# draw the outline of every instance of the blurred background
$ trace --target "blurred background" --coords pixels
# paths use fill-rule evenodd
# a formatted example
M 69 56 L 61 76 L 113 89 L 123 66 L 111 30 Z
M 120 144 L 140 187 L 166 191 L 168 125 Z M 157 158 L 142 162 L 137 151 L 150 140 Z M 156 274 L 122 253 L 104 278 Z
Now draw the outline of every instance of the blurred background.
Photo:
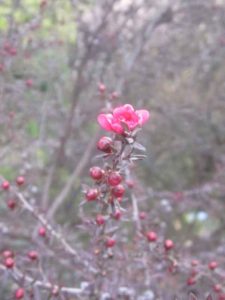
M 29 184 L 25 192 L 50 218 L 54 218 L 60 223 L 68 222 L 77 223 L 77 208 L 82 198 L 81 183 L 87 182 L 88 168 L 95 163 L 96 141 L 101 132 L 95 118 L 105 104 L 98 90 L 99 83 L 104 83 L 114 106 L 124 103 L 131 103 L 137 108 L 150 109 L 151 118 L 141 134 L 140 140 L 147 148 L 147 159 L 140 163 L 135 171 L 149 200 L 142 208 L 148 209 L 157 208 L 170 234 L 193 251 L 208 249 L 225 251 L 221 246 L 224 240 L 225 184 L 225 1 L 221 0 L 44 0 L 0 0 L 0 9 L 0 174 L 12 181 L 18 174 L 25 175 Z M 192 243 L 197 238 L 202 242 L 197 244 Z M 3 219 L 5 208 L 1 203 Z

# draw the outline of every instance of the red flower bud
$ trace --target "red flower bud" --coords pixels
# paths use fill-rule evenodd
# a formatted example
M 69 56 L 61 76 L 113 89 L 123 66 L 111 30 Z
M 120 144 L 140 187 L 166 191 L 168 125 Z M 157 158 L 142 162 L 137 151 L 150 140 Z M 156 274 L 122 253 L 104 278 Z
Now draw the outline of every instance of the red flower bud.
M 157 241 L 157 237 L 158 238 L 156 233 L 152 231 L 148 231 L 150 232 L 147 232 L 146 236 L 149 242 L 153 242 Z
M 214 291 L 217 293 L 221 292 L 222 288 L 220 284 L 215 284 L 213 287 Z
M 12 210 L 14 210 L 16 206 L 16 201 L 12 199 L 9 199 L 7 203 L 8 208 Z
M 119 98 L 119 94 L 115 91 L 110 94 L 112 95 L 110 95 L 112 100 L 115 100 Z
M 105 220 L 104 216 L 99 214 L 99 215 L 96 216 L 96 221 L 97 225 L 100 225 L 98 226 L 103 225 L 104 225 L 105 221 Z
M 35 251 L 31 251 L 28 253 L 28 257 L 32 260 L 36 260 L 38 257 L 38 253 Z
M 6 180 L 2 182 L 2 189 L 4 190 L 8 190 L 10 187 L 10 183 Z
M 11 257 L 9 257 L 5 259 L 5 266 L 9 269 L 13 268 L 15 263 L 13 258 Z
M 15 298 L 18 299 L 23 299 L 25 294 L 24 291 L 24 289 L 22 288 L 18 288 L 15 293 Z
M 109 238 L 107 239 L 105 244 L 107 248 L 111 248 L 114 247 L 114 246 L 116 243 L 115 239 L 111 238 Z
M 199 264 L 199 261 L 197 260 L 192 260 L 191 264 L 194 268 L 195 267 Z
M 187 281 L 187 285 L 189 285 L 190 286 L 195 284 L 196 282 L 196 278 L 192 277 L 189 277 Z
M 116 172 L 114 171 L 110 173 L 108 177 L 108 184 L 112 186 L 115 186 L 121 183 L 122 179 L 122 177 L 119 172 Z
M 209 269 L 212 270 L 216 269 L 218 267 L 218 263 L 215 261 L 213 261 L 209 263 L 208 266 Z
M 123 197 L 124 193 L 125 193 L 125 189 L 123 185 L 120 184 L 118 185 L 114 187 L 113 186 L 112 192 L 113 196 L 117 197 L 118 198 Z
M 111 150 L 112 144 L 112 139 L 108 137 L 104 136 L 100 138 L 97 144 L 97 148 L 101 151 L 108 153 L 110 153 L 112 149 Z
M 142 220 L 146 219 L 146 213 L 144 212 L 140 212 L 139 214 L 139 218 Z
M 25 180 L 26 179 L 22 176 L 18 176 L 20 177 L 17 177 L 16 182 L 18 186 L 19 184 L 19 186 L 24 184 Z
M 91 177 L 95 180 L 101 180 L 104 176 L 105 173 L 104 170 L 97 166 L 93 166 L 95 167 L 90 168 L 89 173 Z
M 121 211 L 118 209 L 112 214 L 112 217 L 116 220 L 120 220 L 122 215 Z
M 173 241 L 168 239 L 169 240 L 165 240 L 164 245 L 165 250 L 167 250 L 167 251 L 172 249 L 173 247 L 174 249 L 174 245 Z
M 106 88 L 104 84 L 103 83 L 99 83 L 98 85 L 98 89 L 100 93 L 104 93 L 106 90 Z
M 40 227 L 38 231 L 39 236 L 44 237 L 46 236 L 46 229 L 44 227 Z
M 99 194 L 99 193 L 98 189 L 94 188 L 92 188 L 88 190 L 85 195 L 87 201 L 92 201 L 96 200 Z

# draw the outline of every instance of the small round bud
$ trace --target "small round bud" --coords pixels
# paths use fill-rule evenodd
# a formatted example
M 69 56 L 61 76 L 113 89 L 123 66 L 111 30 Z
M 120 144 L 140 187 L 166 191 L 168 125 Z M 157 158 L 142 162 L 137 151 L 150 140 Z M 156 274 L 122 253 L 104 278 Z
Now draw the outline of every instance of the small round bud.
M 120 184 L 122 180 L 122 177 L 119 172 L 116 172 L 114 171 L 110 173 L 108 177 L 108 184 L 112 186 L 116 186 Z
M 97 148 L 101 151 L 108 153 L 110 153 L 112 149 L 112 139 L 108 137 L 104 136 L 102 137 L 101 137 L 97 143 Z
M 111 93 L 110 98 L 113 100 L 115 100 L 119 98 L 119 94 L 115 91 Z
M 112 217 L 116 220 L 120 220 L 122 215 L 121 211 L 119 209 L 115 209 L 117 210 L 112 214 Z
M 46 236 L 46 229 L 44 227 L 40 227 L 38 231 L 39 236 L 44 237 Z
M 189 285 L 190 286 L 195 284 L 196 282 L 196 278 L 194 277 L 189 277 L 187 280 L 187 285 Z
M 15 293 L 15 299 L 23 299 L 25 294 L 24 291 L 24 289 L 22 288 L 18 288 Z
M 167 239 L 166 241 L 165 239 L 164 246 L 165 250 L 169 251 L 170 250 L 174 248 L 174 244 L 172 240 Z
M 99 83 L 98 85 L 98 89 L 100 93 L 105 93 L 106 89 L 105 85 L 103 83 Z
M 208 264 L 208 268 L 211 270 L 212 270 L 216 269 L 218 267 L 218 263 L 216 261 L 212 261 Z
M 114 196 L 118 198 L 124 197 L 123 196 L 125 192 L 125 189 L 123 185 L 120 184 L 118 185 L 114 187 L 113 186 L 112 192 L 113 196 Z
M 10 187 L 10 183 L 6 180 L 2 182 L 2 189 L 4 190 L 8 190 Z
M 195 267 L 199 264 L 199 261 L 197 260 L 192 260 L 191 264 L 194 268 Z
M 28 257 L 32 260 L 37 260 L 38 258 L 38 253 L 35 251 L 31 251 L 28 253 Z
M 115 246 L 116 242 L 115 239 L 111 238 L 109 238 L 107 239 L 105 244 L 107 248 L 111 248 Z
M 15 263 L 13 258 L 11 257 L 9 257 L 5 259 L 5 263 L 4 263 L 7 268 L 9 269 L 13 268 Z
M 100 226 L 105 224 L 105 220 L 104 216 L 99 214 L 99 215 L 96 216 L 96 221 L 97 225 L 99 225 Z
M 149 242 L 156 242 L 158 237 L 157 238 L 157 234 L 153 231 L 148 231 L 150 232 L 147 232 L 146 236 Z
M 88 190 L 85 195 L 87 201 L 92 201 L 96 200 L 99 194 L 99 193 L 98 189 L 94 188 L 92 188 Z
M 220 284 L 216 284 L 213 286 L 213 290 L 217 293 L 221 292 L 222 288 Z
M 104 170 L 97 166 L 93 166 L 95 167 L 90 168 L 89 173 L 91 177 L 95 180 L 102 180 L 104 176 L 105 173 Z
M 7 202 L 7 205 L 9 209 L 14 210 L 16 208 L 16 204 L 17 204 L 15 200 L 11 199 L 10 198 Z
M 18 186 L 23 185 L 25 182 L 25 178 L 23 176 L 19 176 L 18 178 L 17 176 L 16 182 Z
M 139 214 L 139 218 L 142 220 L 146 219 L 146 213 L 144 212 L 140 212 Z

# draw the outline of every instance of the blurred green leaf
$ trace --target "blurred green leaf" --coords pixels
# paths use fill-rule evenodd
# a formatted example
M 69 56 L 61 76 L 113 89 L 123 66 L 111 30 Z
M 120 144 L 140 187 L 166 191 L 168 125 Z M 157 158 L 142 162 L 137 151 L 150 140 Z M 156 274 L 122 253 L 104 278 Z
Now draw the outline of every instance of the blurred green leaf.
M 1 16 L 0 17 L 0 30 L 4 30 L 3 31 L 7 29 L 8 23 L 6 18 Z
M 16 172 L 14 168 L 10 166 L 1 166 L 0 169 L 0 173 L 5 179 L 9 180 L 9 181 L 14 179 L 16 175 Z
M 39 134 L 39 128 L 38 124 L 36 120 L 32 120 L 28 122 L 26 126 L 27 133 L 33 138 L 38 138 Z

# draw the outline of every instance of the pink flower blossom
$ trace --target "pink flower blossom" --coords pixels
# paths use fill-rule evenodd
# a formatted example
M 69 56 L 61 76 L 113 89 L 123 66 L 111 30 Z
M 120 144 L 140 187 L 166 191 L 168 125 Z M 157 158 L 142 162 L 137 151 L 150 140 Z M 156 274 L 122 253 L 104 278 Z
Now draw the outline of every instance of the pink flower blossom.
M 112 131 L 118 134 L 120 134 L 124 133 L 124 130 L 133 131 L 136 127 L 141 126 L 148 121 L 149 117 L 149 113 L 148 111 L 143 109 L 141 110 L 134 110 L 133 106 L 129 104 L 125 104 L 125 105 L 118 107 L 113 110 L 112 114 L 100 114 L 98 117 L 98 122 L 102 128 L 108 131 Z

